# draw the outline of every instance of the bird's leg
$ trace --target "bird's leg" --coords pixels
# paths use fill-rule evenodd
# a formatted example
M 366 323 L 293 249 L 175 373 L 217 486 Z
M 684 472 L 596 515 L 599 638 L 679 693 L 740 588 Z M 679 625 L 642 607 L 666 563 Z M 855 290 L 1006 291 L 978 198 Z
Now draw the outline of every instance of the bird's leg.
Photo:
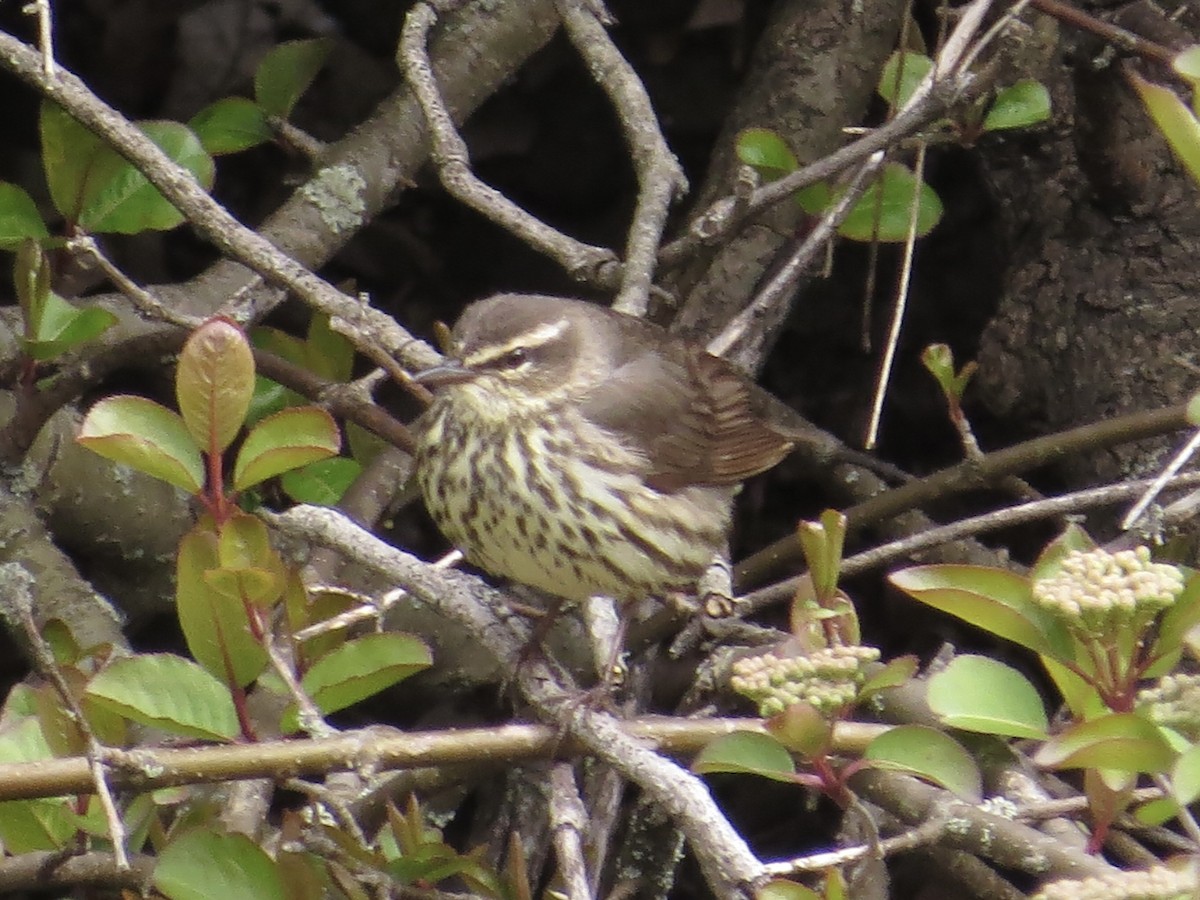
M 625 669 L 622 658 L 628 622 L 626 610 L 608 597 L 597 595 L 587 599 L 582 606 L 583 621 L 586 631 L 591 638 L 591 645 L 600 687 L 611 689 L 618 687 L 625 681 Z
M 697 595 L 704 613 L 712 618 L 722 618 L 733 615 L 735 603 L 732 581 L 732 569 L 727 546 L 715 556 L 698 583 Z

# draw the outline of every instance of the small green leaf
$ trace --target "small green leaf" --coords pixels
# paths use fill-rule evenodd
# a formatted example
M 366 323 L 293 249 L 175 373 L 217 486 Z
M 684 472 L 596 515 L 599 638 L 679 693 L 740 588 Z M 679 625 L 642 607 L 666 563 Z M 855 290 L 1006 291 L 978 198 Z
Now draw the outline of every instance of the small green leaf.
M 205 322 L 190 335 L 181 352 L 176 373 L 176 395 L 183 420 L 196 443 L 210 454 L 219 454 L 230 445 L 242 427 L 255 387 L 255 367 L 250 345 L 241 329 L 228 319 L 214 318 Z
M 1158 630 L 1152 648 L 1152 655 L 1156 657 L 1176 657 L 1182 650 L 1186 637 L 1200 622 L 1200 573 L 1190 570 L 1184 569 L 1186 579 L 1183 590 L 1172 605 L 1161 614 Z M 1147 678 L 1152 674 L 1166 674 L 1164 673 L 1147 673 Z
M 1060 571 L 1063 561 L 1074 552 L 1086 553 L 1096 548 L 1096 544 L 1087 533 L 1075 523 L 1069 523 L 1063 531 L 1042 550 L 1029 572 L 1030 583 L 1057 575 Z
M 204 739 L 232 739 L 239 734 L 238 719 L 227 688 L 193 662 L 171 654 L 145 654 L 113 661 L 89 682 L 87 695 L 96 702 L 136 722 L 186 736 Z
M 27 192 L 17 185 L 6 182 L 0 182 L 0 249 L 13 250 L 28 238 L 37 241 L 47 240 L 50 236 L 34 202 Z
M 907 772 L 936 784 L 967 800 L 976 801 L 982 799 L 982 782 L 979 770 L 969 753 L 959 744 L 943 732 L 923 726 L 905 725 L 887 731 L 875 738 L 867 747 L 864 756 L 873 766 Z
M 793 881 L 779 878 L 769 881 L 756 890 L 754 896 L 756 900 L 822 900 L 821 895 L 803 885 Z
M 154 886 L 170 900 L 211 900 L 216 897 L 243 900 L 287 900 L 284 883 L 276 864 L 259 845 L 243 834 L 223 834 L 207 828 L 199 828 L 176 837 L 163 850 L 154 869 Z
M 818 522 L 801 521 L 798 526 L 798 536 L 813 582 L 817 598 L 832 598 L 836 592 L 845 537 L 847 518 L 835 510 L 826 510 Z
M 932 565 L 911 568 L 894 573 L 888 577 L 895 586 L 921 602 L 960 618 L 980 628 L 1042 654 L 1070 660 L 1073 651 L 1070 637 L 1059 622 L 1047 614 L 1033 601 L 1028 580 L 1005 570 L 987 567 L 959 565 Z
M 287 119 L 299 98 L 312 82 L 324 63 L 333 45 L 330 39 L 321 38 L 285 42 L 275 47 L 264 59 L 257 69 L 255 77 L 255 96 L 258 103 L 267 114 Z
M 919 666 L 919 660 L 914 654 L 892 659 L 880 669 L 869 676 L 859 690 L 859 698 L 860 702 L 881 691 L 897 687 L 906 683 L 914 676 Z
M 1174 798 L 1180 805 L 1185 806 L 1192 804 L 1196 799 L 1200 798 L 1200 745 L 1196 745 L 1183 752 L 1175 762 L 1171 780 Z
M 180 224 L 184 218 L 136 168 L 114 151 L 105 146 L 97 150 L 88 171 L 77 223 L 87 232 L 133 234 L 148 230 L 169 230 Z M 214 162 L 194 134 L 182 123 L 162 121 L 138 123 L 138 127 L 173 161 L 192 173 L 199 185 L 207 190 L 213 184 Z
M 74 119 L 58 105 L 47 100 L 42 102 L 39 123 L 44 172 L 52 201 L 56 209 L 70 222 L 78 222 L 84 202 L 86 185 L 97 156 L 104 151 L 104 145 L 94 134 Z
M 933 61 L 926 55 L 904 51 L 896 51 L 885 63 L 877 88 L 878 94 L 894 108 L 902 108 L 908 101 L 920 83 L 933 68 Z
M 228 97 L 217 101 L 204 108 L 192 118 L 188 124 L 208 153 L 214 156 L 239 152 L 272 140 L 273 134 L 262 108 L 248 98 Z
M 987 113 L 982 124 L 983 131 L 994 131 L 1026 127 L 1048 120 L 1051 112 L 1051 102 L 1048 90 L 1042 83 L 1034 79 L 1024 79 L 999 91 Z
M 117 317 L 112 312 L 98 307 L 76 308 L 55 293 L 50 293 L 45 300 L 36 338 L 23 340 L 21 345 L 32 358 L 39 360 L 49 360 L 77 347 L 101 334 L 117 322 Z
M 811 704 L 800 702 L 791 705 L 781 713 L 767 720 L 766 725 L 768 733 L 787 749 L 808 758 L 827 752 L 832 741 L 833 723 L 825 717 Z
M 944 669 L 931 676 L 928 683 L 928 700 L 930 707 L 947 726 L 964 730 L 1009 737 L 1044 739 L 1047 735 L 1048 722 L 1042 702 L 1033 685 L 1017 671 L 988 657 L 963 655 L 956 658 Z
M 1095 717 L 1105 713 L 1109 710 L 1100 697 L 1095 687 L 1074 671 L 1049 656 L 1041 655 L 1039 658 L 1074 717 L 1081 720 Z
M 777 740 L 769 735 L 753 732 L 741 731 L 718 738 L 703 749 L 693 762 L 692 771 L 701 774 L 724 773 L 752 774 L 790 783 L 795 783 L 795 764 L 788 750 Z
M 907 239 L 910 225 L 912 203 L 919 204 L 916 219 L 915 237 L 926 236 L 939 222 L 943 212 L 942 204 L 936 193 L 923 181 L 919 181 L 909 169 L 899 163 L 888 163 L 877 180 L 869 187 L 838 229 L 838 233 L 848 239 L 860 241 L 902 242 Z
M 1193 425 L 1200 425 L 1200 392 L 1191 396 L 1188 401 L 1186 409 L 1186 418 L 1189 423 Z
M 735 146 L 738 158 L 742 163 L 754 167 L 765 180 L 775 180 L 797 169 L 798 163 L 794 155 L 783 139 L 774 131 L 763 128 L 748 128 L 738 134 Z
M 1130 69 L 1128 76 L 1155 124 L 1163 134 L 1172 150 L 1188 172 L 1193 181 L 1200 183 L 1200 124 L 1190 108 L 1169 88 L 1149 82 Z
M 340 449 L 340 436 L 336 424 L 328 413 L 316 407 L 287 408 L 259 422 L 248 434 L 238 454 L 234 469 L 234 490 L 241 491 L 281 473 L 337 454 Z
M 41 246 L 31 239 L 19 243 L 15 253 L 13 278 L 16 295 L 22 312 L 25 338 L 36 339 L 42 326 L 46 305 L 51 294 L 51 274 L 48 260 Z
M 204 486 L 205 472 L 200 454 L 180 415 L 143 397 L 121 395 L 104 399 L 95 404 L 85 417 L 77 441 L 103 457 L 128 465 L 194 494 L 199 493 Z
M 331 713 L 357 703 L 430 666 L 432 662 L 429 648 L 414 636 L 396 633 L 367 635 L 344 643 L 316 661 L 302 678 L 302 686 L 323 713 Z
M 1183 78 L 1194 83 L 1200 82 L 1200 45 L 1193 45 L 1186 48 L 1177 55 L 1172 62 L 1173 69 Z
M 1162 797 L 1157 799 L 1146 802 L 1133 811 L 1133 817 L 1140 824 L 1150 826 L 1160 825 L 1180 814 L 1180 806 L 1172 797 Z
M 1137 714 L 1123 713 L 1109 715 L 1076 724 L 1044 744 L 1033 757 L 1036 764 L 1048 768 L 1085 768 L 1110 769 L 1119 772 L 1162 772 L 1172 765 L 1175 755 L 1163 736 L 1154 725 Z
M 247 606 L 239 596 L 213 589 L 206 576 L 208 572 L 221 568 L 216 535 L 201 522 L 181 540 L 176 561 L 176 601 L 177 615 L 190 653 L 208 672 L 229 685 L 244 686 L 255 680 L 266 667 L 268 660 L 266 652 L 250 625 Z
M 347 489 L 362 472 L 362 466 L 354 460 L 339 456 L 323 460 L 283 473 L 281 477 L 281 485 L 289 497 L 296 502 L 327 506 L 333 506 L 339 502 Z

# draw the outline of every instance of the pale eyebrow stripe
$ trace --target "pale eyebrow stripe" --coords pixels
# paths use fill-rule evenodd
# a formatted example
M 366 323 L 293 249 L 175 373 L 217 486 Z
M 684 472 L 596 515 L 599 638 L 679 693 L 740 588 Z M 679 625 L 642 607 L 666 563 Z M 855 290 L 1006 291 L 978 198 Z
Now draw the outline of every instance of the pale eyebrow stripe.
M 469 366 L 483 365 L 521 347 L 532 348 L 540 347 L 560 337 L 569 325 L 565 318 L 549 323 L 542 323 L 531 329 L 518 335 L 508 342 L 500 346 L 486 347 L 463 359 L 463 364 Z

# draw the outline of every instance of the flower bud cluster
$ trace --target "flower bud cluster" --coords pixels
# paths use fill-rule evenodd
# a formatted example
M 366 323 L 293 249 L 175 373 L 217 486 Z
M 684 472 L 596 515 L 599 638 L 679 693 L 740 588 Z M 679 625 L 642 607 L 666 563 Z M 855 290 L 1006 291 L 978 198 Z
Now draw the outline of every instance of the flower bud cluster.
M 1197 875 L 1194 869 L 1176 871 L 1163 866 L 1159 866 L 1146 870 L 1117 871 L 1080 880 L 1060 880 L 1047 885 L 1030 900 L 1188 900 L 1194 896 L 1198 886 Z
M 1143 689 L 1137 695 L 1136 706 L 1144 710 L 1155 724 L 1172 728 L 1191 741 L 1200 741 L 1200 675 L 1175 674 L 1162 677 L 1154 687 Z
M 836 713 L 856 700 L 859 688 L 865 679 L 865 666 L 879 659 L 880 653 L 877 648 L 862 646 L 835 646 L 817 650 L 802 656 L 777 655 L 773 652 L 741 659 L 733 663 L 732 688 L 758 704 L 760 715 L 765 717 L 776 715 L 797 702 L 808 703 L 825 715 Z
M 1109 637 L 1124 628 L 1144 626 L 1159 612 L 1174 603 L 1183 589 L 1184 579 L 1179 569 L 1170 565 L 1151 562 L 1148 547 L 1111 553 L 1100 548 L 1085 552 L 1073 551 L 1063 560 L 1060 570 L 1052 576 L 1033 582 L 1033 600 L 1062 619 L 1075 633 L 1090 637 Z

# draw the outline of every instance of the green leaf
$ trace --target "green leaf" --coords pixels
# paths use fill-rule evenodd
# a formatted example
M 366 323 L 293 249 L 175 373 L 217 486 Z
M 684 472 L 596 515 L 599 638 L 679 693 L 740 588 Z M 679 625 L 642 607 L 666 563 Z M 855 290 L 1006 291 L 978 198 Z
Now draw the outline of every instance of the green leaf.
M 117 317 L 111 311 L 97 307 L 77 308 L 53 292 L 46 296 L 36 338 L 23 340 L 22 345 L 26 353 L 38 361 L 52 359 L 100 335 L 117 322 Z
M 273 133 L 260 106 L 247 98 L 231 97 L 216 101 L 203 109 L 192 118 L 188 125 L 198 138 L 206 151 L 213 156 L 240 152 L 273 139 Z
M 304 347 L 305 351 L 305 366 L 317 374 L 331 381 L 344 382 L 349 381 L 353 372 L 354 346 L 347 336 L 332 329 L 329 315 L 322 313 L 315 313 L 310 320 Z
M 228 685 L 244 686 L 255 680 L 266 667 L 268 660 L 266 652 L 250 625 L 248 608 L 240 596 L 215 589 L 206 576 L 211 571 L 221 569 L 217 537 L 202 521 L 181 540 L 176 562 L 176 599 L 177 613 L 190 653 L 207 671 Z
M 885 165 L 879 177 L 866 191 L 839 228 L 837 233 L 848 239 L 860 241 L 902 242 L 907 239 L 910 223 L 912 203 L 918 203 L 915 236 L 922 237 L 929 233 L 939 222 L 943 212 L 942 204 L 936 193 L 923 181 L 919 181 L 909 169 L 897 162 Z
M 1043 84 L 1035 79 L 1023 79 L 999 91 L 987 113 L 982 124 L 983 131 L 994 131 L 1026 127 L 1048 120 L 1051 112 L 1051 102 L 1049 92 Z
M 127 465 L 195 494 L 203 489 L 205 474 L 201 456 L 180 415 L 143 397 L 120 395 L 100 400 L 85 416 L 77 439 L 79 443 L 104 457 Z
M 897 51 L 888 59 L 883 68 L 877 88 L 879 95 L 895 109 L 903 107 L 908 101 L 920 83 L 933 68 L 933 61 L 926 55 L 905 51 Z
M 987 567 L 959 565 L 931 565 L 911 568 L 894 573 L 888 577 L 895 586 L 921 602 L 960 618 L 991 633 L 1048 656 L 1070 659 L 1073 651 L 1069 635 L 1059 622 L 1047 614 L 1033 601 L 1028 580 L 1005 570 Z
M 281 477 L 281 485 L 289 497 L 296 502 L 332 507 L 340 501 L 345 492 L 362 471 L 362 466 L 354 460 L 343 457 L 332 457 L 283 473 Z
M 788 750 L 772 736 L 755 732 L 741 731 L 718 738 L 703 749 L 693 762 L 692 771 L 701 774 L 724 773 L 753 774 L 789 783 L 795 783 L 795 764 Z
M 906 683 L 914 676 L 919 666 L 919 660 L 914 654 L 892 659 L 877 671 L 869 675 L 859 690 L 859 702 L 881 691 L 897 687 Z
M 134 234 L 148 230 L 169 230 L 180 224 L 184 218 L 139 171 L 114 151 L 105 146 L 97 150 L 88 171 L 77 222 L 81 228 L 92 233 Z M 196 136 L 185 125 L 175 122 L 161 121 L 138 123 L 138 127 L 173 161 L 189 171 L 203 189 L 211 187 L 214 175 L 214 164 Z
M 1200 745 L 1194 745 L 1181 754 L 1174 764 L 1171 780 L 1174 798 L 1180 805 L 1185 806 L 1192 804 L 1196 799 L 1200 798 Z
M 248 434 L 238 454 L 234 469 L 234 490 L 241 491 L 281 473 L 337 454 L 340 449 L 340 434 L 331 416 L 322 409 L 311 407 L 287 408 L 259 422 Z
M 1096 717 L 1108 711 L 1095 687 L 1075 672 L 1049 656 L 1041 655 L 1039 658 L 1074 717 L 1081 720 Z
M 863 755 L 875 767 L 907 772 L 938 785 L 965 799 L 976 802 L 982 798 L 981 775 L 972 757 L 963 747 L 943 732 L 925 726 L 905 725 L 887 731 L 872 740 Z
M 0 802 L 0 837 L 8 854 L 61 850 L 75 837 L 75 829 L 66 798 Z M 0 730 L 0 764 L 36 762 L 52 758 L 53 754 L 44 736 L 37 719 L 31 717 L 8 725 L 5 729 Z
M 808 758 L 812 758 L 828 751 L 832 740 L 833 724 L 810 704 L 801 702 L 791 705 L 781 713 L 768 719 L 766 725 L 769 734 L 787 749 Z
M 741 162 L 754 168 L 765 180 L 775 180 L 797 169 L 798 163 L 794 155 L 784 140 L 773 130 L 762 128 L 748 128 L 739 133 L 736 139 L 735 147 L 738 158 Z
M 1183 590 L 1172 606 L 1161 614 L 1157 635 L 1152 646 L 1152 655 L 1175 659 L 1182 650 L 1184 641 L 1190 631 L 1200 624 L 1200 573 L 1184 569 L 1187 580 Z M 1166 673 L 1152 672 L 1147 673 L 1147 677 Z
M 255 369 L 252 351 L 243 331 L 231 321 L 215 317 L 205 322 L 190 335 L 181 352 L 176 373 L 176 395 L 182 417 L 196 443 L 212 456 L 222 452 L 232 443 L 242 426 L 254 391 Z
M 928 704 L 947 726 L 964 730 L 1009 737 L 1044 739 L 1047 735 L 1048 723 L 1041 699 L 1032 684 L 1016 670 L 987 657 L 963 655 L 956 658 L 944 669 L 930 677 L 928 683 Z
M 323 713 L 331 713 L 349 706 L 375 694 L 408 677 L 429 667 L 432 663 L 429 648 L 414 636 L 396 633 L 367 635 L 344 643 L 316 661 L 302 679 L 302 686 Z
M 25 240 L 18 246 L 15 254 L 13 277 L 15 290 L 22 313 L 25 337 L 36 338 L 40 330 L 47 302 L 51 294 L 51 274 L 48 260 L 41 246 L 31 240 Z
M 1186 409 L 1186 418 L 1189 423 L 1193 425 L 1200 425 L 1200 392 L 1191 396 L 1188 401 Z
M 754 894 L 755 900 L 822 900 L 821 896 L 809 888 L 796 882 L 780 878 L 776 878 L 762 885 Z
M 201 828 L 178 836 L 163 849 L 154 870 L 154 886 L 170 900 L 211 900 L 217 898 L 244 900 L 287 900 L 284 883 L 276 864 L 259 845 L 243 834 L 222 834 L 207 828 Z
M 103 152 L 104 146 L 98 137 L 75 120 L 59 106 L 49 101 L 42 101 L 39 123 L 44 171 L 52 201 L 56 209 L 70 222 L 78 222 L 84 203 L 87 181 L 97 156 Z
M 145 654 L 113 661 L 89 682 L 87 695 L 99 704 L 136 722 L 184 736 L 205 739 L 232 739 L 239 734 L 239 722 L 227 688 L 193 662 L 171 654 Z
M 1043 549 L 1031 568 L 1028 576 L 1031 584 L 1036 581 L 1057 575 L 1061 570 L 1063 561 L 1073 552 L 1089 552 L 1097 547 L 1088 533 L 1074 523 L 1069 523 L 1062 532 Z
M 1172 150 L 1188 172 L 1193 181 L 1200 183 L 1200 125 L 1192 111 L 1171 89 L 1145 80 L 1131 69 L 1128 78 L 1140 97 L 1155 124 L 1162 133 Z
M 1157 799 L 1146 802 L 1133 811 L 1133 817 L 1138 823 L 1149 826 L 1158 826 L 1180 814 L 1180 806 L 1172 797 L 1162 797 Z
M 50 235 L 40 215 L 34 202 L 27 192 L 17 185 L 6 182 L 0 182 L 0 249 L 13 250 L 24 240 L 29 239 L 40 241 L 48 239 Z
M 1194 83 L 1200 83 L 1200 45 L 1193 45 L 1178 53 L 1172 62 L 1172 68 L 1184 79 Z
M 316 39 L 291 41 L 280 44 L 267 55 L 259 66 L 255 76 L 255 96 L 258 103 L 267 114 L 287 119 L 299 98 L 312 82 L 324 63 L 333 45 L 331 39 Z
M 1033 759 L 1040 766 L 1059 769 L 1074 768 L 1110 769 L 1120 772 L 1141 772 L 1152 773 L 1165 771 L 1174 762 L 1175 754 L 1158 729 L 1151 723 L 1137 714 L 1123 713 L 1109 715 L 1076 724 L 1041 746 Z

